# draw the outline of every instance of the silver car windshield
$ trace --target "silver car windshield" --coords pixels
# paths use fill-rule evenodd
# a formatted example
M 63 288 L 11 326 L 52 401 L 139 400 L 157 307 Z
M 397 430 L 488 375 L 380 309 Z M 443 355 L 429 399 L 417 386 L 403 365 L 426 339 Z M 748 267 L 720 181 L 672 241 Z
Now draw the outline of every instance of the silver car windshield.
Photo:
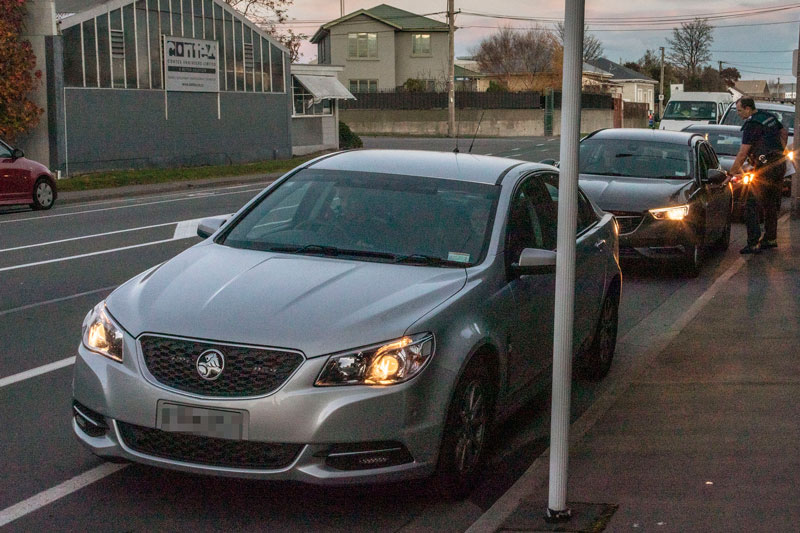
M 305 169 L 289 178 L 255 204 L 218 239 L 218 243 L 234 247 L 278 252 L 335 256 L 364 261 L 380 261 L 442 267 L 465 267 L 479 262 L 486 252 L 500 188 L 493 185 L 434 178 L 361 172 Z
M 692 176 L 691 169 L 691 154 L 689 145 L 656 142 L 640 140 L 590 139 L 582 141 L 580 147 L 580 173 L 585 174 L 642 178 L 669 179 L 688 179 Z

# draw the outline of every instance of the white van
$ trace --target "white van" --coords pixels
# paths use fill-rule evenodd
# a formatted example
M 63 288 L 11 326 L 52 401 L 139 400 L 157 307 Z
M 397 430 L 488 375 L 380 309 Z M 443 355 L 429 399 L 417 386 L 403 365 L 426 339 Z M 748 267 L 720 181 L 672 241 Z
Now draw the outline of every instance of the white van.
M 733 100 L 732 94 L 725 92 L 675 92 L 665 107 L 659 129 L 679 131 L 690 125 L 699 124 L 715 124 L 719 123 L 727 107 Z

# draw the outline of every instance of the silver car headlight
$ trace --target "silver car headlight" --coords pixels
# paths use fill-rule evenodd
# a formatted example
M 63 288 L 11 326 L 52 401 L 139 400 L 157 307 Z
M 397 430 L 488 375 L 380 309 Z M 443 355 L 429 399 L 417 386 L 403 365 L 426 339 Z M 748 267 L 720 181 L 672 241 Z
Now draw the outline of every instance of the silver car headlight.
M 684 219 L 689 214 L 689 205 L 681 205 L 667 208 L 651 209 L 649 211 L 652 216 L 658 220 L 674 220 L 679 221 Z
M 411 336 L 406 336 L 385 344 L 371 346 L 330 357 L 315 382 L 315 386 L 360 385 L 392 385 L 404 382 L 419 374 L 433 356 L 434 350 L 434 338 L 432 333 L 422 333 Z
M 122 348 L 123 344 L 123 337 L 122 328 L 116 324 L 107 311 L 104 300 L 96 305 L 84 320 L 82 328 L 82 341 L 85 347 L 94 352 L 119 362 L 123 360 Z

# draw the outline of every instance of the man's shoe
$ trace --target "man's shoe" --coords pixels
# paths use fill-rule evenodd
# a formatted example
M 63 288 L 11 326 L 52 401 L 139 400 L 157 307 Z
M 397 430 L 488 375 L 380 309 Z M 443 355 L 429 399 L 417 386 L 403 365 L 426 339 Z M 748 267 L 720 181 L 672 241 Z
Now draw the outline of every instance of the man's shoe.
M 740 254 L 760 254 L 761 250 L 758 244 L 753 246 L 748 245 L 743 248 L 740 250 Z
M 765 240 L 767 241 L 762 241 L 760 244 L 760 248 L 763 249 L 772 249 L 777 247 L 778 245 L 776 240 Z

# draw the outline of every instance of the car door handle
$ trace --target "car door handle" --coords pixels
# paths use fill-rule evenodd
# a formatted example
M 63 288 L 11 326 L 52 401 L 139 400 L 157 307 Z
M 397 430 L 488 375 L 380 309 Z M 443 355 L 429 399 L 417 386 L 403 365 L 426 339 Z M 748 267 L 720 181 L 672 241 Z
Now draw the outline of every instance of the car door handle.
M 595 248 L 599 249 L 603 249 L 604 248 L 606 244 L 606 240 L 604 239 L 602 239 L 594 243 Z

